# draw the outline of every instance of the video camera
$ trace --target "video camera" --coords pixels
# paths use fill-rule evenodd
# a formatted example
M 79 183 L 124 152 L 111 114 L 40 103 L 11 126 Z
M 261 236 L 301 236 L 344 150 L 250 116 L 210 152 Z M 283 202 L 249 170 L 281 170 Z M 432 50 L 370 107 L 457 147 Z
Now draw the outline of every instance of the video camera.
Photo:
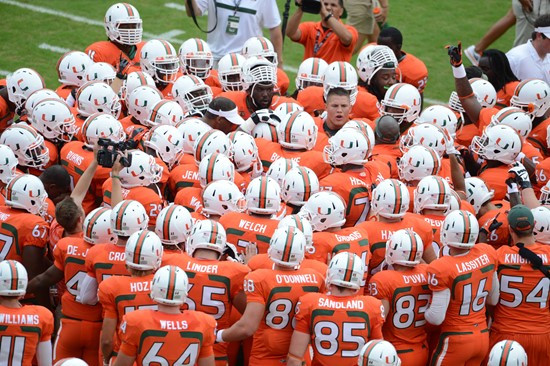
M 120 162 L 123 167 L 130 167 L 132 160 L 132 156 L 125 157 L 121 154 L 128 149 L 135 149 L 137 146 L 137 141 L 131 140 L 120 142 L 114 142 L 108 139 L 100 138 L 98 141 L 98 145 L 102 147 L 97 154 L 97 161 L 100 166 L 108 168 L 112 168 L 116 160 L 116 156 L 120 154 L 121 155 Z
M 314 14 L 319 14 L 321 9 L 321 4 L 320 0 L 302 0 L 301 7 L 303 12 Z

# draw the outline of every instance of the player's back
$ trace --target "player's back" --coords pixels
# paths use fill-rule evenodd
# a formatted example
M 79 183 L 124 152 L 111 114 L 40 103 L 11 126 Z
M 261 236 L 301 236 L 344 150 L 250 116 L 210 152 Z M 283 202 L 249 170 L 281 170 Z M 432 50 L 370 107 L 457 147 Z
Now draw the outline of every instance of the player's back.
M 346 204 L 346 222 L 344 226 L 349 227 L 354 226 L 366 220 L 370 206 L 369 201 L 370 196 L 369 189 L 369 185 L 365 181 L 343 172 L 333 173 L 320 180 L 320 187 L 338 193 L 344 200 Z
M 363 260 L 365 267 L 368 266 L 370 258 L 369 241 L 367 230 L 357 227 L 350 227 L 334 231 L 314 232 L 313 237 L 313 244 L 315 251 L 312 253 L 306 252 L 307 259 L 315 259 L 328 264 L 333 257 L 340 252 L 344 251 L 353 253 L 357 255 Z
M 88 276 L 95 278 L 98 284 L 111 276 L 117 275 L 124 276 L 129 276 L 125 263 L 125 246 L 121 246 L 109 243 L 103 244 L 95 244 L 89 251 L 86 260 L 86 271 Z
M 31 365 L 35 356 L 38 344 L 45 341 L 49 341 L 53 332 L 54 324 L 53 314 L 46 307 L 31 305 L 25 305 L 19 308 L 10 308 L 0 305 L 0 327 L 1 331 L 0 336 L 1 343 L 0 354 L 0 365 Z
M 152 310 L 138 310 L 125 315 L 119 334 L 123 343 L 120 349 L 125 355 L 136 355 L 136 365 L 148 365 L 155 360 L 162 360 L 166 362 L 158 364 L 175 365 L 179 364 L 194 365 L 198 362 L 199 356 L 206 357 L 213 354 L 214 332 L 217 324 L 213 318 L 201 312 L 189 310 L 179 314 L 170 314 Z
M 371 339 L 382 338 L 381 328 L 384 320 L 381 301 L 370 296 L 362 296 L 356 295 L 339 297 L 327 294 L 317 293 L 308 293 L 300 298 L 299 311 L 296 316 L 295 330 L 311 335 L 311 343 L 313 350 L 312 366 L 326 366 L 330 365 L 347 366 L 357 365 L 357 359 L 362 346 Z
M 193 187 L 200 188 L 199 176 L 197 164 L 181 164 L 176 166 L 171 170 L 168 181 L 168 185 L 171 192 L 175 197 L 177 192 L 181 189 L 188 187 Z
M 257 364 L 263 359 L 286 359 L 293 330 L 292 322 L 299 297 L 308 292 L 318 292 L 323 290 L 324 284 L 324 277 L 313 269 L 300 268 L 296 270 L 281 270 L 261 269 L 250 273 L 245 277 L 244 288 L 247 295 L 247 302 L 257 302 L 265 305 L 265 311 L 261 322 L 253 338 L 253 347 L 251 353 L 251 363 Z
M 253 215 L 245 213 L 231 212 L 222 216 L 219 221 L 226 231 L 227 238 L 227 242 L 233 244 L 240 253 L 244 253 L 247 246 L 251 243 L 256 244 L 259 253 L 267 253 L 270 240 L 280 221 L 271 218 L 268 216 Z
M 390 308 L 383 329 L 384 339 L 389 341 L 397 347 L 400 344 L 423 343 L 426 339 L 426 332 L 424 328 L 426 322 L 424 314 L 430 302 L 431 294 L 428 284 L 427 264 L 419 264 L 414 267 L 401 272 L 390 270 L 381 271 L 373 276 L 369 282 L 370 294 L 379 299 L 387 299 L 390 303 Z
M 405 55 L 399 62 L 399 68 L 401 72 L 402 76 L 402 82 L 410 84 L 414 86 L 422 93 L 427 83 L 428 77 L 428 71 L 424 62 L 419 59 L 415 56 L 409 53 L 406 54 L 403 52 Z
M 536 334 L 548 333 L 550 329 L 550 315 L 548 305 L 548 292 L 550 281 L 540 270 L 533 268 L 529 261 L 519 255 L 519 248 L 515 246 L 502 246 L 497 250 L 498 272 L 500 287 L 500 299 L 494 310 L 494 319 L 491 329 L 504 333 L 513 333 Z M 550 247 L 546 245 L 538 243 L 527 247 L 541 258 L 543 266 L 550 266 Z
M 302 105 L 305 111 L 315 117 L 315 111 L 324 111 L 325 107 L 324 99 L 323 94 L 323 87 L 317 86 L 310 86 L 298 92 L 297 101 L 300 105 Z
M 444 256 L 430 263 L 428 269 L 430 289 L 434 292 L 449 289 L 451 297 L 445 318 L 441 328 L 443 332 L 470 331 L 474 329 L 481 331 L 487 327 L 485 311 L 486 300 L 492 288 L 493 276 L 496 269 L 496 251 L 490 246 L 486 244 L 476 244 L 467 254 L 460 256 Z
M 24 246 L 36 246 L 41 248 L 45 248 L 47 244 L 49 233 L 49 225 L 40 216 L 29 213 L 25 211 L 4 206 L 0 206 L 0 260 L 14 260 L 22 262 L 22 257 Z

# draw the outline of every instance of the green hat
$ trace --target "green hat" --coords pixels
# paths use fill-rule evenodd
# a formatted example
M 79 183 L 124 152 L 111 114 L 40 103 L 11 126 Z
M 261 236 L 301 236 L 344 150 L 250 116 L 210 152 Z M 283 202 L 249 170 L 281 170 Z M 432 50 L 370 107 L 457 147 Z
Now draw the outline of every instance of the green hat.
M 508 219 L 509 225 L 514 231 L 519 232 L 526 231 L 534 228 L 534 217 L 530 209 L 524 205 L 516 205 L 510 209 L 507 217 Z

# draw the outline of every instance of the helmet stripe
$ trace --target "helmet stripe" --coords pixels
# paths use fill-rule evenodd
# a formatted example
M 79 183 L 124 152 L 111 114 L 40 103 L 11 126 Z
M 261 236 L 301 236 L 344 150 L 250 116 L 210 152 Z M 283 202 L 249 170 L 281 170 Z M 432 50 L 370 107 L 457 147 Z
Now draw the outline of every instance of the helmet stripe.
M 516 86 L 516 87 L 514 91 L 514 96 L 519 96 L 519 94 L 524 85 L 525 85 L 533 79 L 527 79 L 522 81 Z
M 204 145 L 207 140 L 208 140 L 209 136 L 213 134 L 216 130 L 213 129 L 208 131 L 201 136 L 198 141 L 196 150 L 195 151 L 195 158 L 197 162 L 200 162 L 201 159 L 200 159 L 202 152 L 201 152 Z
M 267 207 L 267 189 L 268 181 L 267 177 L 262 177 L 260 181 L 259 203 L 259 208 L 264 209 Z
M 438 195 L 437 204 L 444 204 L 445 198 L 445 187 L 443 181 L 441 177 L 436 177 L 436 180 L 438 185 L 439 191 Z
M 297 229 L 303 232 L 304 232 L 303 223 L 299 218 L 299 216 L 297 215 L 292 215 L 292 218 L 294 221 Z
M 137 240 L 136 246 L 134 250 L 133 261 L 131 261 L 135 264 L 140 264 L 140 259 L 143 246 L 143 244 L 149 232 L 148 230 L 143 230 L 139 236 Z
M 117 215 L 115 223 L 115 229 L 120 230 L 122 230 L 122 222 L 124 215 L 125 210 L 126 210 L 129 205 L 131 201 L 125 201 L 121 206 L 121 207 L 118 212 Z
M 286 239 L 283 253 L 282 257 L 282 261 L 288 263 L 290 260 L 290 256 L 292 252 L 292 248 L 293 240 L 295 235 L 295 231 L 294 227 L 288 227 L 288 231 Z
M 394 89 L 389 97 L 389 99 L 395 99 L 397 92 L 402 88 L 404 84 L 398 84 Z
M 432 175 L 436 175 L 439 171 L 440 167 L 439 163 L 440 161 L 438 156 L 434 150 L 430 148 L 428 148 L 429 151 L 434 161 L 434 167 L 432 171 Z
M 231 63 L 232 66 L 238 66 L 238 62 L 237 55 L 236 53 L 230 53 Z
M 263 50 L 265 51 L 269 51 L 269 48 L 267 43 L 263 37 L 258 37 L 258 39 L 260 42 Z
M 163 45 L 166 51 L 167 55 L 171 55 L 172 53 L 171 48 L 167 41 L 161 40 L 161 42 Z
M 285 127 L 284 133 L 285 139 L 286 142 L 289 143 L 291 142 L 291 132 L 293 124 L 297 117 L 300 115 L 301 111 L 295 111 L 291 116 L 288 121 Z
M 498 119 L 499 123 L 500 123 L 506 118 L 509 116 L 520 112 L 516 109 L 511 109 L 500 115 Z
M 109 209 L 106 208 L 102 208 L 96 212 L 91 218 L 88 223 L 88 225 L 86 228 L 86 237 L 91 238 L 94 226 L 94 225 L 99 217 Z
M 344 276 L 344 281 L 348 282 L 351 281 L 354 265 L 355 259 L 355 255 L 350 253 L 348 253 L 348 260 Z
M 170 225 L 171 219 L 177 206 L 175 205 L 171 205 L 173 206 L 170 206 L 164 218 L 163 225 L 163 239 L 168 240 L 170 239 Z
M 19 276 L 17 268 L 15 261 L 11 260 L 8 261 L 9 265 L 11 274 L 11 281 L 10 290 L 14 290 L 13 291 L 17 290 L 17 285 L 19 278 Z
M 372 342 L 366 350 L 365 350 L 363 358 L 364 360 L 368 360 L 369 356 L 370 356 L 370 354 L 373 350 L 382 340 L 373 340 Z M 364 364 L 368 364 L 368 361 L 366 362 L 364 362 Z
M 200 52 L 204 52 L 204 48 L 203 45 L 202 40 L 198 38 L 194 38 L 195 41 L 197 46 L 197 51 Z
M 216 222 L 212 222 L 212 228 L 210 237 L 209 242 L 209 243 L 213 244 L 217 241 L 216 240 L 218 233 L 218 227 Z
M 313 63 L 311 73 L 313 75 L 318 75 L 319 71 L 319 59 L 315 58 L 313 61 Z
M 137 72 L 138 78 L 139 76 L 140 84 L 141 85 L 145 85 L 147 84 L 147 80 L 144 75 L 143 72 L 139 71 L 141 72 Z
M 470 217 L 462 211 L 460 211 L 460 213 L 463 219 L 464 223 L 464 231 L 461 243 L 465 243 L 467 242 L 469 237 L 470 237 L 471 231 L 471 226 Z
M 311 183 L 309 175 L 307 174 L 307 170 L 303 167 L 299 167 L 299 170 L 301 174 L 304 185 L 304 188 L 303 201 L 307 201 L 311 195 Z
M 153 109 L 151 113 L 150 120 L 154 122 L 158 114 L 159 109 L 169 101 L 167 100 L 161 100 L 159 104 L 158 102 L 155 107 Z
M 214 181 L 214 177 L 213 174 L 216 163 L 218 157 L 218 153 L 214 153 L 210 156 L 210 160 L 208 162 L 206 176 L 206 180 L 208 183 Z
M 400 212 L 403 201 L 403 196 L 401 190 L 401 188 L 397 180 L 393 179 L 392 180 L 392 184 L 394 188 L 395 200 L 395 205 L 393 210 L 393 214 L 399 214 Z
M 499 366 L 507 366 L 509 357 L 513 343 L 513 341 L 509 340 L 507 340 L 504 345 L 504 347 L 501 353 L 501 356 L 499 362 Z
M 338 64 L 339 64 L 340 82 L 342 83 L 346 82 L 346 73 L 345 62 L 340 61 Z
M 418 249 L 418 245 L 416 237 L 413 231 L 409 230 L 407 230 L 407 234 L 408 234 L 411 240 L 411 250 L 409 256 L 409 261 L 411 261 L 411 262 L 415 260 L 416 254 Z
M 134 12 L 133 11 L 132 6 L 126 3 L 123 3 L 123 4 L 127 11 L 129 16 L 134 16 Z
M 176 267 L 170 264 L 169 269 L 169 278 L 166 296 L 167 300 L 173 300 L 174 295 L 175 291 L 175 286 L 177 275 L 176 271 Z
M 12 195 L 13 187 L 15 184 L 23 175 L 20 175 L 10 180 L 8 185 L 6 188 L 6 200 L 11 201 L 12 199 Z

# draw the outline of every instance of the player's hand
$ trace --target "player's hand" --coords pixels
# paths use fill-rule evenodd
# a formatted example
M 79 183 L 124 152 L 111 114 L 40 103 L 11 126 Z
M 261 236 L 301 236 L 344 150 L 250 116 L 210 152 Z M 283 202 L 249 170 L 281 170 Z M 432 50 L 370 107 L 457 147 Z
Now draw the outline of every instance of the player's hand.
M 447 129 L 443 128 L 442 129 L 445 136 L 445 151 L 448 156 L 452 155 L 456 155 L 460 153 L 459 152 L 456 148 L 454 143 L 454 139 L 452 137 L 449 133 Z
M 276 126 L 281 122 L 281 120 L 272 110 L 268 109 L 260 109 L 251 114 L 251 116 L 250 117 L 256 126 L 259 123 L 267 123 L 271 125 Z
M 331 13 L 326 8 L 323 1 L 322 0 L 320 1 L 321 5 L 320 13 L 321 19 L 323 19 Z
M 380 11 L 379 13 L 375 15 L 375 21 L 378 23 L 383 25 L 386 21 L 388 14 L 388 8 L 386 7 L 380 7 Z
M 253 257 L 258 254 L 258 252 L 257 245 L 254 243 L 250 243 L 246 246 L 245 250 L 244 257 L 243 255 L 244 264 L 248 264 L 252 257 Z
M 531 184 L 528 173 L 525 167 L 520 162 L 516 162 L 511 165 L 511 167 L 508 172 L 509 174 L 509 178 L 513 179 L 515 183 L 519 185 L 522 189 L 531 188 Z
M 130 65 L 129 60 L 128 60 L 124 57 L 123 56 L 121 52 L 121 55 L 119 59 L 119 63 L 116 76 L 120 79 L 122 80 L 126 79 L 127 71 L 127 69 Z
M 126 157 L 127 157 L 127 153 L 126 152 L 122 152 L 116 155 L 115 161 L 112 168 L 112 175 L 118 176 L 121 170 L 124 168 L 120 161 L 123 156 Z
M 445 48 L 447 49 L 450 60 L 450 64 L 454 67 L 458 67 L 463 64 L 462 63 L 462 46 L 460 41 L 459 41 L 457 46 L 451 45 L 446 46 Z

